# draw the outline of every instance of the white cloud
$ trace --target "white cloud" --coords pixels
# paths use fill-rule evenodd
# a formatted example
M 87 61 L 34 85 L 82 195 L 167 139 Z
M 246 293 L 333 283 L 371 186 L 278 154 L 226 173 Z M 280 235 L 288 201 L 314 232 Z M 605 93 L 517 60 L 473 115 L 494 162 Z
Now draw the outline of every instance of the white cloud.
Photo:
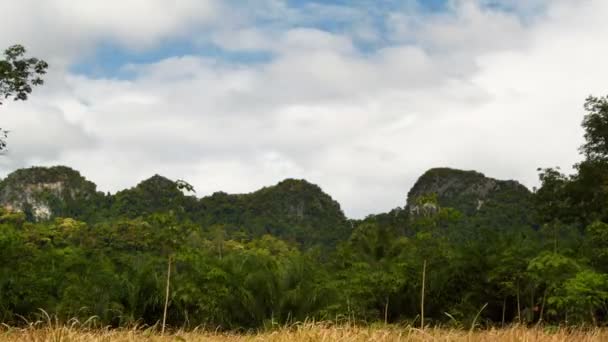
M 26 0 L 13 1 L 3 0 L 0 21 L 3 25 L 0 35 L 0 47 L 19 43 L 28 47 L 33 54 L 44 57 L 55 66 L 65 66 L 77 59 L 92 53 L 97 44 L 110 42 L 132 50 L 144 49 L 159 44 L 162 40 L 179 36 L 187 36 L 190 30 L 204 26 L 218 20 L 221 4 L 213 0 L 179 0 L 168 2 L 161 0 L 89 0 L 85 1 L 53 0 L 44 1 Z
M 233 63 L 217 58 L 181 55 L 150 64 L 124 66 L 135 76 L 130 80 L 93 78 L 58 70 L 43 89 L 37 89 L 30 102 L 0 108 L 10 119 L 2 122 L 16 132 L 31 131 L 31 137 L 10 139 L 11 154 L 20 162 L 4 162 L 3 169 L 34 162 L 46 165 L 60 163 L 75 167 L 105 190 L 118 190 L 156 173 L 190 181 L 201 196 L 218 190 L 234 192 L 251 191 L 286 177 L 305 178 L 318 184 L 341 203 L 348 215 L 359 217 L 405 204 L 406 193 L 420 174 L 430 167 L 446 166 L 483 171 L 493 177 L 519 179 L 530 187 L 536 183 L 536 166 L 569 166 L 578 159 L 576 150 L 581 141 L 582 102 L 588 94 L 604 95 L 608 69 L 605 65 L 608 5 L 605 1 L 576 2 L 545 2 L 546 11 L 526 21 L 518 13 L 484 9 L 472 1 L 454 2 L 449 14 L 426 14 L 419 19 L 406 12 L 388 14 L 390 29 L 381 39 L 389 45 L 368 52 L 357 49 L 356 22 L 342 32 L 331 33 L 311 26 L 291 27 L 279 19 L 301 21 L 307 18 L 279 1 L 264 1 L 265 13 L 251 15 L 239 10 L 215 26 L 211 38 L 219 45 L 234 52 L 258 50 L 272 52 L 274 58 L 264 63 Z M 106 38 L 136 42 L 144 34 L 143 45 L 157 43 L 169 35 L 187 35 L 188 28 L 214 21 L 210 14 L 193 16 L 198 2 L 178 2 L 180 7 L 166 10 L 184 21 L 158 17 L 164 7 L 153 1 L 149 22 L 133 24 L 136 31 L 117 38 L 130 18 L 137 21 L 138 2 L 132 2 L 131 11 L 106 26 L 91 13 L 93 23 L 79 23 Z M 260 28 L 251 17 L 263 16 L 274 23 Z M 341 13 L 342 18 L 359 18 L 357 11 Z M 59 10 L 61 20 L 72 16 L 65 10 Z M 50 31 L 65 38 L 67 30 Z M 11 34 L 0 34 L 0 42 Z
M 81 126 L 69 122 L 58 109 L 37 101 L 28 105 L 11 103 L 2 108 L 3 116 L 3 128 L 9 130 L 8 139 L 9 145 L 7 150 L 0 157 L 0 167 L 10 170 L 45 161 L 49 159 L 60 159 L 63 154 L 68 151 L 76 151 L 86 153 L 88 149 L 94 148 L 96 142 L 94 138 L 86 133 Z

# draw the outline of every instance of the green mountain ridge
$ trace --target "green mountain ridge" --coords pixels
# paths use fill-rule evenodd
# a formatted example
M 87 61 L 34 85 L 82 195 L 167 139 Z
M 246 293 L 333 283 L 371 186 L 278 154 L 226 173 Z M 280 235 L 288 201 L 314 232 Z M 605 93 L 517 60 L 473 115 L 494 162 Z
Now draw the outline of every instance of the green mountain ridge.
M 349 238 L 353 225 L 359 220 L 349 220 L 341 209 L 340 204 L 318 186 L 303 179 L 287 179 L 250 193 L 240 194 L 230 194 L 219 192 L 199 198 L 178 189 L 175 182 L 163 176 L 155 175 L 130 188 L 111 194 L 97 193 L 95 184 L 85 179 L 79 172 L 64 166 L 50 167 L 34 167 L 15 171 L 0 182 L 0 205 L 5 208 L 25 212 L 32 221 L 42 221 L 62 216 L 71 217 L 88 222 L 97 222 L 113 218 L 138 218 L 157 212 L 169 212 L 208 229 L 221 229 L 230 237 L 256 238 L 267 234 L 308 247 L 315 245 L 333 246 Z M 487 177 L 478 172 L 443 168 L 433 168 L 424 173 L 409 191 L 405 207 L 395 209 L 387 214 L 371 215 L 367 218 L 383 219 L 401 231 L 407 230 L 407 218 L 416 212 L 416 199 L 425 195 L 435 194 L 439 206 L 453 208 L 465 214 L 482 220 L 488 217 L 500 217 L 501 224 L 509 226 L 513 220 L 523 224 L 529 221 L 528 204 L 531 192 L 516 181 L 502 181 Z

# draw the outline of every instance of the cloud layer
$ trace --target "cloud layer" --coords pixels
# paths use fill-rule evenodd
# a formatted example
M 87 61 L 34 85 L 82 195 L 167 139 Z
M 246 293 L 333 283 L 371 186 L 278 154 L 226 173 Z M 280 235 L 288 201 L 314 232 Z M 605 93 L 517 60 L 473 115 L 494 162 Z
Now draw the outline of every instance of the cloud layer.
M 577 147 L 581 142 L 582 103 L 588 94 L 605 95 L 608 68 L 605 64 L 608 3 L 602 0 L 506 2 L 512 6 L 489 6 L 482 1 L 450 1 L 442 11 L 430 12 L 411 2 L 401 6 L 351 7 L 322 5 L 310 2 L 296 7 L 280 1 L 261 1 L 256 8 L 245 8 L 235 2 L 191 1 L 121 1 L 119 5 L 95 0 L 78 5 L 57 0 L 40 5 L 31 1 L 12 2 L 0 17 L 11 28 L 0 33 L 0 44 L 22 43 L 40 56 L 55 62 L 46 86 L 36 90 L 29 102 L 4 105 L 2 126 L 11 129 L 9 152 L 0 162 L 4 175 L 15 168 L 35 164 L 65 164 L 74 167 L 105 190 L 116 191 L 157 173 L 190 181 L 201 196 L 215 191 L 248 192 L 288 177 L 305 178 L 317 184 L 339 201 L 350 217 L 359 217 L 403 205 L 407 191 L 422 172 L 431 167 L 442 166 L 479 170 L 492 177 L 519 180 L 530 187 L 536 184 L 536 166 L 569 166 L 578 160 Z M 97 75 L 77 74 L 70 67 L 94 55 L 99 45 L 110 42 L 133 54 L 144 54 L 174 40 L 187 41 L 193 51 L 142 63 L 123 60 L 118 74 Z

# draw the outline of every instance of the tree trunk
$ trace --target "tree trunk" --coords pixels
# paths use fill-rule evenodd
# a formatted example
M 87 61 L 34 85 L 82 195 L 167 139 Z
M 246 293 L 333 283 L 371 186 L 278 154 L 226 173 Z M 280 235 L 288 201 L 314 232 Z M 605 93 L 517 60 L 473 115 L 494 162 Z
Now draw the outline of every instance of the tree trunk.
M 385 326 L 388 322 L 388 310 L 389 302 L 389 298 L 387 295 L 386 300 L 384 314 L 384 320 Z
M 590 313 L 590 314 L 594 327 L 597 327 L 597 321 L 595 315 L 595 314 L 592 308 L 589 309 Z
M 423 265 L 422 280 L 421 299 L 421 329 L 424 330 L 424 304 L 425 292 L 426 264 L 426 260 L 424 260 Z
M 506 302 L 506 296 L 503 300 L 502 315 L 501 327 L 504 327 L 505 321 Z
M 518 318 L 518 322 L 521 326 L 522 321 L 521 320 L 521 313 L 520 298 L 519 281 L 517 283 L 517 290 L 516 294 L 517 300 L 517 306 Z
M 164 335 L 166 322 L 167 311 L 169 298 L 170 284 L 171 266 L 172 258 L 173 257 L 169 256 L 168 261 L 167 281 L 166 282 L 166 294 L 165 299 L 163 316 L 162 327 L 161 335 Z
M 539 317 L 539 321 L 538 319 L 537 325 L 542 323 L 544 311 L 545 303 L 546 301 L 547 289 L 545 289 L 543 296 L 540 312 Z

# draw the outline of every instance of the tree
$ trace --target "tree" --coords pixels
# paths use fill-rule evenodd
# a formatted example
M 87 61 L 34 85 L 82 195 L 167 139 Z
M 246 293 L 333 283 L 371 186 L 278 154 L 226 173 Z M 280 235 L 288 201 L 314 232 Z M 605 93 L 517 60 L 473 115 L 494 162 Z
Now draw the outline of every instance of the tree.
M 580 151 L 586 159 L 576 165 L 577 174 L 572 176 L 572 181 L 569 187 L 570 202 L 575 204 L 576 209 L 583 217 L 582 224 L 587 225 L 597 220 L 604 221 L 608 220 L 608 208 L 605 204 L 608 200 L 608 96 L 601 97 L 589 96 L 586 100 L 584 106 L 586 112 L 582 124 L 584 131 L 585 144 L 580 147 Z
M 539 176 L 541 187 L 535 190 L 534 203 L 536 219 L 540 222 L 552 222 L 558 219 L 567 222 L 572 221 L 572 217 L 568 214 L 572 211 L 567 200 L 567 187 L 569 183 L 569 177 L 562 173 L 559 167 L 554 168 L 538 168 Z M 575 216 L 576 212 L 571 214 Z
M 586 142 L 580 149 L 580 150 L 588 160 L 608 160 L 608 96 L 601 97 L 589 96 L 585 102 L 584 107 L 587 112 L 583 120 L 582 125 L 585 131 L 585 135 L 584 135 Z
M 38 86 L 43 84 L 42 75 L 46 74 L 48 64 L 44 61 L 37 58 L 29 57 L 25 57 L 26 49 L 20 45 L 14 45 L 5 50 L 4 55 L 4 59 L 0 59 L 0 105 L 2 104 L 2 100 L 11 97 L 15 100 L 26 100 L 31 93 L 34 86 Z M 7 131 L 0 129 L 0 150 L 3 150 L 6 146 Z
M 555 169 L 541 169 L 540 178 L 542 186 L 536 193 L 536 205 L 541 221 L 548 222 L 556 219 L 566 223 L 577 223 L 581 229 L 595 221 L 608 221 L 608 208 L 605 204 L 608 200 L 608 96 L 600 97 L 589 96 L 586 100 L 584 106 L 586 113 L 582 122 L 584 133 L 585 143 L 578 149 L 584 157 L 584 160 L 574 166 L 577 172 L 569 176 L 565 176 Z
M 529 262 L 527 269 L 532 280 L 543 292 L 542 300 L 540 304 L 539 322 L 542 322 L 546 303 L 552 304 L 557 306 L 556 294 L 561 285 L 568 279 L 577 273 L 581 268 L 579 264 L 574 260 L 563 255 L 553 252 L 544 251 Z M 558 312 L 553 309 L 549 311 L 554 315 Z
M 382 319 L 385 323 L 397 317 L 391 314 L 393 307 L 403 307 L 399 303 L 404 292 L 407 292 L 406 286 L 408 277 L 407 257 L 403 255 L 408 251 L 408 239 L 400 236 L 393 228 L 380 225 L 374 222 L 364 222 L 354 230 L 348 242 L 340 247 L 339 255 L 344 262 L 345 269 L 339 272 L 339 276 L 344 283 L 341 287 L 346 296 L 348 310 L 365 320 L 375 319 Z
M 586 227 L 585 232 L 583 249 L 583 253 L 588 260 L 590 264 L 594 269 L 605 273 L 608 272 L 608 224 L 597 221 Z
M 553 304 L 564 312 L 571 313 L 570 317 L 577 321 L 585 322 L 585 318 L 589 317 L 595 326 L 597 324 L 596 311 L 601 310 L 605 313 L 606 305 L 608 301 L 608 275 L 596 272 L 590 269 L 586 269 L 579 272 L 573 277 L 565 281 L 554 296 L 549 299 L 549 303 Z

